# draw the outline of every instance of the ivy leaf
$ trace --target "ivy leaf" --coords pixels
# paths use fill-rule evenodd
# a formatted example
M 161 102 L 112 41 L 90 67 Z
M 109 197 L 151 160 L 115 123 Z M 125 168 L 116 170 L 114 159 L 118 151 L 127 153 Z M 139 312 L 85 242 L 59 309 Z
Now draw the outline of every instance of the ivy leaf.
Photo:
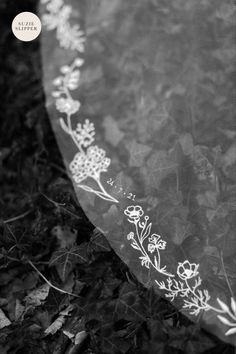
M 49 266 L 56 266 L 58 273 L 61 278 L 62 281 L 64 282 L 69 274 L 74 268 L 77 263 L 82 264 L 87 262 L 88 261 L 87 254 L 87 244 L 85 243 L 78 246 L 73 246 L 70 248 L 65 248 L 54 252 L 52 256 L 50 261 Z
M 161 150 L 163 151 L 158 151 L 152 154 L 147 161 L 147 166 L 143 168 L 142 169 L 142 170 L 144 177 L 147 181 L 147 185 L 151 187 L 156 188 L 158 189 L 162 180 L 172 173 L 177 169 L 178 165 L 174 158 L 169 156 L 168 152 Z
M 173 225 L 172 238 L 173 243 L 177 245 L 181 245 L 185 239 L 189 237 L 190 236 L 192 231 L 192 227 L 190 223 L 188 222 L 183 221 L 179 218 L 174 216 L 173 221 L 171 224 Z
M 207 191 L 203 194 L 199 194 L 196 198 L 198 202 L 199 205 L 202 206 L 209 208 L 213 208 L 212 209 L 216 208 L 217 204 L 217 193 L 214 191 L 209 191 L 211 190 Z
M 118 317 L 126 320 L 129 321 L 141 322 L 141 323 L 146 321 L 146 314 L 144 305 L 141 300 L 136 288 L 134 286 L 125 283 L 120 293 L 118 300 L 117 299 L 116 313 Z
M 1 308 L 0 310 L 0 329 L 1 329 L 7 326 L 11 325 L 11 322 L 10 321 L 6 316 L 2 310 Z
M 105 130 L 105 138 L 113 147 L 117 146 L 124 136 L 124 134 L 120 129 L 116 120 L 111 116 L 108 116 L 104 118 L 103 126 Z
M 109 252 L 110 250 L 110 246 L 108 242 L 101 232 L 97 229 L 95 229 L 90 240 L 88 247 L 91 253 L 92 252 Z
M 193 156 L 192 156 L 194 164 L 194 171 L 197 175 L 199 180 L 203 181 L 208 179 L 213 180 L 215 175 L 214 168 L 212 164 L 209 159 L 209 150 L 207 147 L 203 146 L 195 146 Z
M 111 354 L 122 353 L 126 354 L 131 346 L 130 339 L 126 338 L 121 338 L 120 333 L 118 332 L 114 332 L 114 331 L 112 327 L 113 323 L 108 323 L 102 327 L 101 330 L 101 340 L 102 338 L 101 344 L 101 348 L 103 353 Z
M 127 143 L 127 147 L 130 155 L 129 165 L 133 167 L 140 167 L 143 165 L 144 161 L 144 160 L 147 156 L 150 153 L 151 149 L 149 146 L 141 144 L 139 144 L 135 141 L 133 141 Z

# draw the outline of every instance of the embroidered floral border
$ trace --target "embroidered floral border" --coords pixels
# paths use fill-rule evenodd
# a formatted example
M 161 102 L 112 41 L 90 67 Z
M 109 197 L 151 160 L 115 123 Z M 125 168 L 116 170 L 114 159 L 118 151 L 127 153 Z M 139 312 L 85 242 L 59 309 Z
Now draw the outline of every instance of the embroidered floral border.
M 70 64 L 61 67 L 61 74 L 53 82 L 55 89 L 51 94 L 55 99 L 56 110 L 66 116 L 59 118 L 61 127 L 65 133 L 69 135 L 78 149 L 69 166 L 73 179 L 77 186 L 107 201 L 118 203 L 120 202 L 108 193 L 103 186 L 101 180 L 101 173 L 108 171 L 111 161 L 104 150 L 93 144 L 95 140 L 95 126 L 86 118 L 83 124 L 77 123 L 74 129 L 71 117 L 80 110 L 80 102 L 72 97 L 71 91 L 75 90 L 79 87 L 80 75 L 80 69 L 84 62 L 80 54 L 84 52 L 85 36 L 79 25 L 70 25 L 72 6 L 65 4 L 63 0 L 41 0 L 41 4 L 45 4 L 46 10 L 42 17 L 45 28 L 50 31 L 54 29 L 59 44 L 62 48 L 78 52 L 78 57 Z M 236 301 L 232 296 L 230 306 L 217 297 L 218 307 L 214 307 L 210 303 L 211 297 L 207 289 L 201 289 L 202 279 L 199 273 L 199 264 L 191 263 L 188 259 L 178 263 L 175 275 L 170 272 L 161 263 L 161 252 L 166 249 L 167 243 L 160 235 L 152 232 L 152 224 L 140 205 L 130 205 L 123 211 L 128 221 L 134 228 L 127 236 L 127 240 L 130 241 L 131 247 L 138 251 L 141 266 L 152 269 L 167 279 L 162 281 L 155 280 L 157 287 L 164 292 L 165 297 L 173 301 L 178 297 L 183 299 L 183 308 L 189 311 L 191 315 L 197 315 L 202 311 L 212 311 L 216 313 L 218 320 L 226 326 L 225 336 L 236 334 Z M 86 184 L 81 184 L 90 178 L 96 183 L 97 189 L 91 187 Z

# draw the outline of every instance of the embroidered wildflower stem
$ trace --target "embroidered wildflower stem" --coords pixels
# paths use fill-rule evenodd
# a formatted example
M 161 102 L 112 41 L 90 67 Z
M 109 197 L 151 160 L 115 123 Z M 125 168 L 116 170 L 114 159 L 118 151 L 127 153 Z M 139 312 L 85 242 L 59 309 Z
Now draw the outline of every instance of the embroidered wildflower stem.
M 149 217 L 144 215 L 144 220 L 141 219 L 144 213 L 141 206 L 128 206 L 124 212 L 125 215 L 128 216 L 128 221 L 135 225 L 135 232 L 136 233 L 132 232 L 127 235 L 127 239 L 131 241 L 131 246 L 135 249 L 140 251 L 142 255 L 140 258 L 141 260 L 141 265 L 146 267 L 146 268 L 150 269 L 150 266 L 160 273 L 166 276 L 172 277 L 173 275 L 165 270 L 167 266 L 161 267 L 160 254 L 160 250 L 165 250 L 166 242 L 162 240 L 160 236 L 153 233 L 151 234 L 152 223 L 148 223 Z M 148 237 L 149 243 L 146 250 L 144 242 Z M 151 258 L 151 253 L 153 255 Z
M 91 144 L 94 142 L 95 130 L 93 123 L 90 123 L 88 119 L 86 119 L 84 124 L 78 123 L 76 129 L 73 129 L 71 119 L 73 115 L 79 111 L 80 106 L 80 102 L 72 98 L 71 91 L 77 89 L 79 84 L 80 72 L 78 68 L 83 64 L 83 59 L 78 58 L 69 66 L 62 66 L 61 71 L 62 75 L 55 79 L 53 83 L 56 87 L 56 91 L 53 91 L 53 95 L 56 99 L 56 106 L 59 112 L 66 114 L 66 123 L 62 117 L 60 120 L 61 128 L 68 134 L 70 135 L 78 150 L 70 164 L 69 167 L 72 173 L 72 176 L 78 187 L 86 191 L 91 192 L 103 199 L 113 202 L 118 202 L 118 200 L 113 197 L 106 191 L 101 182 L 100 176 L 101 172 L 106 172 L 108 167 L 110 164 L 110 159 L 106 157 L 105 151 L 97 146 Z M 98 187 L 98 190 L 80 183 L 88 178 L 92 178 L 96 183 Z
M 154 256 L 154 264 L 151 260 L 143 245 L 142 233 L 144 229 L 143 227 L 141 234 L 141 235 L 139 234 L 138 221 L 139 220 L 130 221 L 130 222 L 133 223 L 134 223 L 136 231 L 137 238 L 139 242 L 140 250 L 145 258 L 149 260 L 149 264 L 151 264 L 153 268 L 157 269 L 155 270 L 160 270 L 160 253 L 158 249 L 156 250 L 156 254 L 158 254 Z
M 176 276 L 166 271 L 166 266 L 161 268 L 160 250 L 164 250 L 166 246 L 166 242 L 162 240 L 161 236 L 154 233 L 151 234 L 152 223 L 149 222 L 149 216 L 144 215 L 144 211 L 140 205 L 130 205 L 124 210 L 124 214 L 128 217 L 128 221 L 132 224 L 134 224 L 135 232 L 131 232 L 127 235 L 127 239 L 131 242 L 131 246 L 142 253 L 139 259 L 141 260 L 141 264 L 150 270 L 150 266 L 158 272 L 168 277 L 165 281 L 161 281 L 155 280 L 160 290 L 165 291 L 165 296 L 172 301 L 178 297 L 183 298 L 183 308 L 189 311 L 191 315 L 198 315 L 202 311 L 212 311 L 216 313 L 219 320 L 225 325 L 231 327 L 230 329 L 225 332 L 226 336 L 236 334 L 236 302 L 232 296 L 231 301 L 231 308 L 218 298 L 216 299 L 220 307 L 215 307 L 209 303 L 211 298 L 209 294 L 208 290 L 200 288 L 202 281 L 198 271 L 199 264 L 191 263 L 187 260 L 180 262 L 177 267 Z M 149 243 L 145 246 L 144 242 L 148 238 Z
M 186 259 L 183 263 L 179 263 L 177 270 L 177 275 L 181 280 L 172 279 L 169 277 L 166 282 L 162 281 L 156 281 L 156 283 L 160 289 L 166 291 L 165 296 L 172 301 L 178 296 L 184 298 L 183 308 L 188 309 L 192 315 L 198 315 L 201 310 L 208 311 L 210 310 L 218 314 L 217 317 L 224 325 L 232 327 L 224 333 L 226 336 L 236 334 L 236 303 L 233 297 L 231 297 L 231 309 L 221 300 L 217 297 L 217 301 L 220 307 L 212 306 L 209 302 L 211 298 L 209 294 L 208 290 L 204 289 L 203 290 L 199 289 L 202 282 L 200 277 L 198 271 L 199 264 L 191 263 Z M 191 286 L 190 281 L 193 282 Z M 226 316 L 227 316 L 231 319 L 229 320 Z M 233 319 L 233 322 L 229 321 Z M 225 316 L 221 316 L 224 314 Z

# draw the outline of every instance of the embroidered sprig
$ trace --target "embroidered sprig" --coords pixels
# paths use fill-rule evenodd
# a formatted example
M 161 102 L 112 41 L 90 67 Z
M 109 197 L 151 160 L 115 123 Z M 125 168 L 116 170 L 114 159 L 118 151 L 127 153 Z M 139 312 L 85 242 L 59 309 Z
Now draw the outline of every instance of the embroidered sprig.
M 56 37 L 59 42 L 61 47 L 66 49 L 75 50 L 79 52 L 84 52 L 84 47 L 85 39 L 84 32 L 80 28 L 78 24 L 71 25 L 70 22 L 71 15 L 73 10 L 71 5 L 65 5 L 63 0 L 41 0 L 42 4 L 46 4 L 47 13 L 43 14 L 42 18 L 44 26 L 49 30 L 56 30 Z
M 128 217 L 128 222 L 134 224 L 135 228 L 135 232 L 131 231 L 127 236 L 127 240 L 131 241 L 131 246 L 135 249 L 141 252 L 140 260 L 142 265 L 149 269 L 151 267 L 163 275 L 168 277 L 166 281 L 161 281 L 155 280 L 160 290 L 165 291 L 165 297 L 173 301 L 178 297 L 183 298 L 183 308 L 189 311 L 190 314 L 196 316 L 202 311 L 212 311 L 216 313 L 218 318 L 222 323 L 231 328 L 226 331 L 225 335 L 228 336 L 236 333 L 236 301 L 231 297 L 231 308 L 218 298 L 217 299 L 219 307 L 212 306 L 209 302 L 211 298 L 207 289 L 199 289 L 202 283 L 202 279 L 199 275 L 199 264 L 191 263 L 187 260 L 178 264 L 175 276 L 166 270 L 166 266 L 162 267 L 161 268 L 160 251 L 166 249 L 166 241 L 162 240 L 161 236 L 154 233 L 151 234 L 152 223 L 148 222 L 149 218 L 148 216 L 144 216 L 144 211 L 140 205 L 130 205 L 124 210 L 124 214 Z M 144 241 L 148 238 L 148 243 Z
M 172 301 L 179 296 L 184 298 L 183 308 L 190 310 L 190 314 L 197 316 L 201 310 L 208 311 L 210 310 L 218 314 L 217 316 L 220 321 L 227 326 L 232 327 L 226 331 L 225 335 L 228 336 L 236 333 L 236 302 L 231 296 L 231 309 L 221 300 L 217 297 L 217 301 L 220 307 L 216 307 L 212 306 L 209 302 L 211 298 L 207 289 L 199 289 L 202 283 L 202 280 L 198 273 L 199 264 L 191 263 L 187 260 L 183 262 L 178 264 L 177 271 L 177 276 L 182 280 L 171 279 L 169 276 L 166 282 L 162 281 L 156 281 L 156 283 L 160 289 L 166 291 L 165 296 Z
M 150 266 L 163 275 L 172 277 L 173 275 L 165 270 L 167 266 L 161 267 L 160 251 L 165 249 L 167 243 L 161 239 L 161 236 L 154 233 L 151 234 L 152 223 L 148 222 L 150 216 L 143 216 L 144 212 L 141 206 L 137 205 L 131 205 L 126 208 L 124 212 L 125 215 L 128 216 L 128 221 L 135 225 L 135 233 L 131 232 L 127 235 L 127 239 L 131 241 L 131 246 L 135 249 L 141 252 L 141 256 L 139 258 L 141 261 L 141 265 L 149 269 Z M 144 244 L 144 240 L 148 239 L 147 250 Z
M 164 281 L 160 282 L 156 281 L 156 283 L 160 289 L 168 291 L 165 296 L 173 301 L 177 296 L 184 298 L 184 303 L 183 307 L 191 310 L 190 314 L 194 315 L 198 315 L 201 310 L 209 310 L 208 302 L 210 298 L 209 294 L 207 290 L 202 290 L 204 291 L 198 289 L 202 282 L 201 278 L 198 275 L 198 270 L 199 264 L 191 263 L 186 259 L 183 263 L 179 263 L 177 270 L 177 275 L 181 280 L 172 279 L 168 278 L 166 285 Z M 194 284 L 190 287 L 189 280 L 195 278 Z
M 56 100 L 56 107 L 59 112 L 66 114 L 66 123 L 63 118 L 59 118 L 61 127 L 67 134 L 69 134 L 77 147 L 79 151 L 75 155 L 69 166 L 72 176 L 78 187 L 95 194 L 101 198 L 113 202 L 119 202 L 107 192 L 102 185 L 100 176 L 102 172 L 106 172 L 110 164 L 111 160 L 106 157 L 106 151 L 93 144 L 95 136 L 95 130 L 94 125 L 87 118 L 83 124 L 77 123 L 76 129 L 73 129 L 71 121 L 71 116 L 78 112 L 80 108 L 80 102 L 72 98 L 71 91 L 78 89 L 79 84 L 80 74 L 79 66 L 83 65 L 83 59 L 78 58 L 69 66 L 66 65 L 61 67 L 61 75 L 54 80 L 53 82 L 56 88 L 52 94 Z M 100 189 L 95 189 L 87 185 L 82 184 L 80 183 L 89 178 L 93 179 L 99 188 Z

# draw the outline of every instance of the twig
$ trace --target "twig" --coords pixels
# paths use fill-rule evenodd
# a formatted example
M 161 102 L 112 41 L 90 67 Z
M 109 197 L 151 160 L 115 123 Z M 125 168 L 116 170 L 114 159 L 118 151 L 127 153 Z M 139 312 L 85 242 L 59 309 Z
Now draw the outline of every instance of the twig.
M 228 286 L 230 292 L 232 297 L 234 298 L 234 296 L 231 285 L 230 284 L 227 273 L 225 267 L 223 258 L 223 254 L 221 250 L 220 255 L 221 261 L 224 275 Z
M 67 204 L 65 203 L 60 203 L 56 202 L 47 196 L 42 192 L 40 190 L 40 192 L 47 200 L 53 204 L 54 204 L 54 206 L 62 209 L 63 211 L 76 218 L 79 220 L 81 219 L 81 217 L 68 210 L 64 207 Z
M 79 296 L 75 294 L 71 293 L 59 288 L 51 283 L 37 268 L 29 259 L 28 262 L 31 266 L 41 277 L 49 286 L 58 291 L 65 294 L 79 298 Z
M 26 211 L 27 212 L 21 214 L 17 216 L 3 221 L 4 224 L 10 223 L 18 220 L 23 218 L 32 212 L 32 210 L 30 210 Z

